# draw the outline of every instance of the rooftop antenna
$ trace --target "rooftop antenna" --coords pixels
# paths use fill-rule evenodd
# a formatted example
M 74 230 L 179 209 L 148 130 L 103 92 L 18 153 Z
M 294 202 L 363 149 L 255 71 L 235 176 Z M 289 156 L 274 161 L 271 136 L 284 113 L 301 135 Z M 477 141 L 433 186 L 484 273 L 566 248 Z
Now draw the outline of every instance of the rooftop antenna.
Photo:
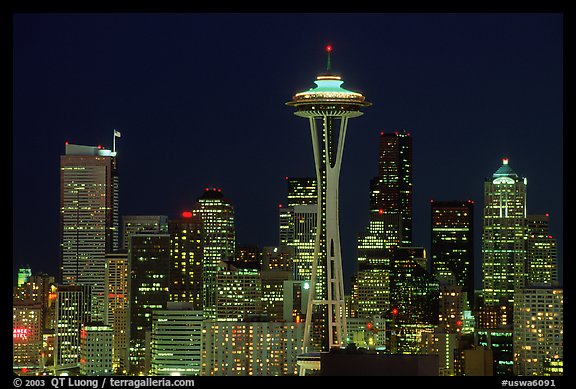
M 330 54 L 332 50 L 332 46 L 331 45 L 327 45 L 325 49 L 327 53 L 327 72 L 330 72 L 331 68 L 331 65 Z

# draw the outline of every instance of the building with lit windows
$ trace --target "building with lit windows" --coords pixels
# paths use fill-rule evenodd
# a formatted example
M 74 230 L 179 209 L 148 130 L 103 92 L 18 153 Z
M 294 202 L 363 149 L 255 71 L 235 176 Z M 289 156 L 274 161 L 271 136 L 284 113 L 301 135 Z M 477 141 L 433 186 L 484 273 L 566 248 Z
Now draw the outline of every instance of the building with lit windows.
M 295 250 L 295 246 L 282 245 L 280 246 L 264 246 L 262 253 L 262 270 L 278 270 L 289 271 L 292 275 L 293 271 L 293 262 Z
M 26 281 L 21 286 L 17 286 L 14 290 L 13 297 L 13 301 L 31 301 L 41 304 L 41 329 L 54 329 L 55 311 L 54 303 L 55 301 L 55 277 L 44 273 L 37 273 L 26 277 Z
M 514 329 L 513 342 L 514 364 L 514 374 L 520 376 L 545 375 L 545 360 L 563 360 L 563 289 L 548 287 L 529 287 L 516 290 L 514 298 Z
M 439 284 L 438 309 L 439 314 L 438 325 L 440 330 L 446 333 L 460 333 L 462 330 L 464 322 L 464 311 L 467 305 L 465 302 L 465 294 L 462 293 L 462 287 L 455 285 Z
M 105 281 L 107 293 L 107 325 L 109 325 L 113 333 L 113 367 L 115 372 L 121 373 L 128 370 L 129 364 L 130 322 L 129 310 L 130 304 L 130 268 L 127 250 L 123 250 L 117 252 L 106 254 L 106 274 Z
M 526 283 L 526 196 L 527 180 L 518 176 L 510 166 L 508 159 L 504 157 L 501 167 L 489 178 L 484 181 L 484 212 L 482 238 L 482 276 L 484 305 L 495 310 L 500 324 L 511 324 L 511 316 L 515 289 L 524 287 Z M 501 312 L 500 307 L 507 307 Z
M 304 322 L 307 309 L 308 298 L 310 289 L 310 282 L 302 280 L 285 280 L 283 283 L 283 321 L 288 322 L 293 322 L 297 323 Z
M 206 188 L 203 194 L 198 198 L 193 211 L 194 215 L 199 215 L 203 226 L 203 243 L 204 247 L 202 265 L 202 307 L 204 318 L 209 320 L 216 318 L 216 295 L 217 291 L 216 282 L 216 275 L 221 261 L 230 261 L 234 260 L 236 247 L 235 232 L 234 209 L 230 201 L 224 197 L 221 188 Z
M 100 146 L 96 147 L 70 144 L 66 143 L 65 154 L 60 157 L 60 213 L 61 255 L 61 280 L 64 285 L 90 285 L 92 292 L 92 301 L 91 306 L 93 320 L 105 321 L 106 310 L 105 269 L 105 254 L 118 249 L 119 241 L 119 201 L 118 172 L 116 152 L 105 149 Z
M 412 140 L 409 133 L 403 131 L 391 133 L 381 132 L 379 136 L 378 175 L 370 181 L 369 223 L 364 232 L 358 235 L 358 256 L 356 281 L 357 293 L 354 303 L 357 307 L 357 315 L 362 318 L 370 318 L 376 315 L 388 318 L 391 307 L 390 302 L 390 272 L 394 247 L 405 246 L 410 246 L 412 241 Z
M 474 292 L 474 240 L 473 215 L 474 205 L 473 201 L 439 201 L 431 200 L 431 268 L 432 272 L 441 284 L 456 285 L 461 287 L 461 292 L 465 292 L 470 306 L 473 302 Z
M 168 302 L 166 309 L 153 310 L 151 341 L 151 369 L 150 374 L 156 376 L 165 376 L 174 375 L 185 376 L 200 375 L 201 363 L 202 311 L 194 309 L 193 304 L 185 302 Z
M 266 270 L 261 271 L 261 310 L 263 314 L 267 315 L 270 321 L 282 321 L 284 316 L 284 289 L 285 281 L 290 281 L 292 278 L 292 273 L 289 271 L 278 269 Z
M 542 215 L 528 215 L 527 218 L 527 260 L 527 285 L 539 285 L 558 286 L 557 256 L 557 241 L 550 235 L 549 226 L 549 213 Z
M 399 247 L 394 250 L 391 264 L 390 285 L 390 297 L 391 309 L 385 317 L 390 318 L 390 349 L 392 353 L 417 353 L 421 346 L 423 333 L 433 332 L 438 323 L 438 309 L 439 285 L 436 279 L 427 269 L 427 258 L 425 249 L 420 247 Z
M 221 262 L 216 273 L 216 301 L 215 308 L 216 320 L 221 321 L 240 321 L 245 319 L 249 315 L 258 314 L 262 314 L 262 283 L 260 271 L 249 267 L 243 267 L 242 264 Z
M 31 301 L 13 301 L 13 308 L 13 367 L 14 369 L 31 368 L 38 368 L 41 364 L 40 357 L 42 346 L 42 308 L 40 303 Z
M 281 376 L 298 374 L 297 356 L 303 352 L 303 343 L 304 323 L 288 323 L 260 321 L 256 319 L 255 321 L 233 322 L 207 321 L 203 322 L 202 353 L 202 375 L 217 376 Z
M 169 220 L 170 250 L 170 269 L 169 273 L 170 285 L 169 289 L 170 293 L 170 301 L 177 302 L 191 302 L 197 310 L 201 310 L 203 302 L 203 271 L 204 245 L 203 224 L 200 215 L 194 212 L 184 211 L 179 219 Z
M 122 218 L 122 231 L 123 235 L 122 248 L 127 250 L 131 235 L 138 233 L 158 234 L 164 234 L 168 233 L 168 217 L 164 215 L 124 215 Z
M 91 314 L 90 305 L 92 301 L 90 288 L 89 286 L 67 285 L 58 285 L 56 292 L 56 306 L 54 344 L 54 370 L 66 370 L 78 368 L 80 361 L 80 332 L 82 325 L 91 322 Z
M 170 283 L 169 279 L 170 259 L 170 234 L 135 234 L 130 237 L 129 259 L 131 271 L 130 292 L 130 373 L 135 374 L 147 374 L 149 369 L 149 344 L 147 344 L 147 333 L 150 333 L 152 325 L 152 313 L 154 309 L 164 309 L 169 299 L 169 291 Z
M 113 340 L 114 334 L 112 328 L 101 323 L 91 323 L 83 325 L 80 334 L 80 375 L 85 376 L 93 376 L 112 375 L 113 371 Z
M 25 266 L 19 268 L 18 270 L 17 281 L 17 285 L 18 287 L 22 287 L 29 279 L 32 274 L 32 273 L 31 269 L 29 265 L 25 265 Z
M 513 370 L 513 331 L 510 325 L 505 328 L 503 327 L 496 329 L 480 329 L 476 330 L 474 343 L 477 348 L 482 347 L 486 350 L 491 350 L 493 361 L 492 371 L 495 376 L 501 375 L 506 376 L 510 376 L 514 375 Z
M 243 245 L 236 247 L 236 253 L 235 262 L 240 263 L 244 263 L 252 267 L 257 268 L 262 268 L 264 259 L 264 251 L 267 248 L 262 248 L 256 245 Z
M 404 130 L 391 133 L 381 132 L 379 142 L 378 176 L 370 181 L 370 213 L 382 212 L 386 216 L 383 220 L 385 225 L 395 224 L 399 230 L 400 246 L 412 246 L 412 219 L 413 187 L 412 172 L 413 168 L 412 153 L 412 138 L 410 133 Z
M 279 208 L 280 218 L 280 245 L 285 246 L 292 247 L 294 254 L 292 261 L 293 276 L 295 280 L 311 280 L 312 266 L 314 255 L 314 247 L 316 235 L 317 207 L 314 203 L 307 205 L 295 205 L 291 207 L 285 207 Z M 319 279 L 317 287 L 319 291 L 326 282 Z M 323 274 L 322 269 L 318 269 L 319 274 Z

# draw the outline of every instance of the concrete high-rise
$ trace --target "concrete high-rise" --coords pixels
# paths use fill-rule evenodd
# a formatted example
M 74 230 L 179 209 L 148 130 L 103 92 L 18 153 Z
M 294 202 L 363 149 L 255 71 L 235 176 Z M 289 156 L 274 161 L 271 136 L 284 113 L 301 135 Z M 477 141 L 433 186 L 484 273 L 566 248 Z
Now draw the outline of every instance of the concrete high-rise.
M 206 188 L 204 192 L 198 199 L 192 213 L 199 215 L 203 226 L 203 239 L 204 245 L 202 267 L 202 307 L 204 318 L 208 320 L 216 318 L 216 276 L 220 262 L 234 260 L 236 247 L 235 232 L 234 209 L 230 201 L 224 197 L 221 188 Z
M 118 249 L 119 240 L 118 173 L 116 152 L 105 149 L 100 146 L 96 147 L 70 144 L 66 143 L 65 154 L 60 157 L 60 222 L 61 244 L 61 282 L 66 285 L 90 285 L 92 292 L 92 320 L 105 321 L 106 312 L 105 269 L 105 254 Z
M 188 302 L 193 304 L 196 310 L 202 310 L 203 298 L 203 265 L 204 249 L 203 224 L 199 214 L 187 211 L 181 213 L 181 218 L 169 220 L 170 250 L 170 269 L 169 273 L 170 285 L 170 301 L 175 302 Z
M 106 276 L 105 281 L 107 293 L 107 324 L 112 329 L 113 335 L 113 368 L 115 372 L 121 373 L 128 370 L 129 364 L 130 316 L 129 312 L 130 304 L 130 265 L 127 251 L 124 250 L 113 253 L 106 254 Z
M 526 283 L 526 194 L 527 182 L 526 178 L 522 178 L 510 167 L 508 158 L 503 158 L 501 167 L 489 178 L 484 181 L 484 207 L 482 239 L 482 276 L 484 300 L 484 304 L 498 312 L 498 322 L 503 325 L 510 324 L 515 289 L 524 287 Z
M 529 287 L 516 290 L 514 298 L 514 330 L 513 337 L 514 375 L 526 376 L 533 375 L 542 376 L 545 372 L 545 362 L 547 358 L 552 360 L 563 361 L 563 289 L 550 287 Z
M 168 217 L 164 215 L 124 215 L 122 218 L 122 235 L 123 239 L 122 244 L 122 249 L 128 249 L 129 239 L 131 235 L 138 233 L 164 234 L 168 232 Z
M 82 326 L 80 333 L 80 375 L 85 376 L 101 376 L 112 375 L 113 371 L 113 341 L 114 333 L 111 327 L 100 323 L 89 323 Z
M 557 254 L 557 242 L 550 233 L 549 228 L 549 214 L 542 215 L 527 215 L 527 238 L 526 242 L 527 258 L 527 285 L 539 285 L 558 286 Z
M 473 302 L 474 292 L 474 254 L 473 201 L 439 201 L 431 200 L 431 271 L 441 284 L 454 285 L 461 287 L 462 292 L 466 292 L 469 304 Z
M 201 350 L 202 328 L 202 311 L 194 309 L 193 304 L 186 302 L 168 302 L 166 309 L 154 310 L 152 318 L 151 349 L 151 375 L 160 376 L 177 375 L 181 376 L 200 375 L 202 359 Z
M 149 365 L 149 344 L 147 344 L 147 336 L 150 332 L 152 327 L 152 310 L 165 308 L 166 304 L 169 300 L 169 292 L 170 282 L 169 278 L 170 260 L 170 234 L 135 234 L 131 236 L 129 255 L 131 274 L 130 301 L 130 370 L 133 374 L 148 373 Z
M 304 338 L 304 347 L 307 352 L 312 345 L 318 351 L 327 351 L 333 347 L 341 347 L 346 339 L 346 321 L 340 243 L 338 194 L 340 170 L 348 120 L 361 115 L 360 108 L 370 105 L 362 94 L 341 88 L 342 78 L 332 72 L 328 61 L 327 73 L 319 75 L 315 81 L 316 87 L 294 95 L 287 105 L 295 107 L 295 115 L 308 119 L 310 126 L 316 171 L 317 195 L 317 226 L 311 278 L 311 291 L 308 305 Z M 313 316 L 318 319 L 320 326 L 318 341 L 310 342 Z M 324 268 L 326 290 L 316 291 L 316 285 L 319 281 L 318 274 L 322 274 Z M 327 46 L 328 59 L 332 48 Z

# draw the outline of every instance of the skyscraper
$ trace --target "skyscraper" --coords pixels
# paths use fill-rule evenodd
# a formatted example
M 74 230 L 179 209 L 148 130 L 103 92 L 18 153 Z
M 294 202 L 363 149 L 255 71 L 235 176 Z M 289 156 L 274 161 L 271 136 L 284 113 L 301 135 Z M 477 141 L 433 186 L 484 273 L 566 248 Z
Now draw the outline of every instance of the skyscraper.
M 529 287 L 517 289 L 514 298 L 514 330 L 513 337 L 514 371 L 515 375 L 527 376 L 532 375 L 542 376 L 545 372 L 545 359 L 563 360 L 563 289 L 550 287 Z
M 128 249 L 129 239 L 130 236 L 136 233 L 142 233 L 163 234 L 168 233 L 168 217 L 164 215 L 124 215 L 122 218 L 122 232 L 123 236 L 122 247 L 124 249 Z
M 412 246 L 412 197 L 413 192 L 412 175 L 413 166 L 412 161 L 412 141 L 411 134 L 403 130 L 392 133 L 381 132 L 379 145 L 378 176 L 371 181 L 370 208 L 373 213 L 382 211 L 385 216 L 385 224 L 396 224 L 400 232 L 399 237 L 402 246 Z
M 25 265 L 25 266 L 19 268 L 18 271 L 17 282 L 17 286 L 20 287 L 24 285 L 29 279 L 32 274 L 32 272 L 29 265 Z
M 527 285 L 540 285 L 557 286 L 558 282 L 556 240 L 550 235 L 549 226 L 549 214 L 543 215 L 527 215 L 527 239 L 526 243 L 527 257 Z
M 131 236 L 129 256 L 131 272 L 130 307 L 130 371 L 135 374 L 141 373 L 148 374 L 146 360 L 148 348 L 146 342 L 146 333 L 151 331 L 153 309 L 163 309 L 169 300 L 169 292 L 170 282 L 169 278 L 170 260 L 170 234 L 136 234 Z
M 80 334 L 80 375 L 87 376 L 93 376 L 112 375 L 113 371 L 113 340 L 114 334 L 112 328 L 102 323 L 91 323 L 83 325 Z
M 216 278 L 216 291 L 215 312 L 216 320 L 221 321 L 243 321 L 248 315 L 261 314 L 262 310 L 261 302 L 262 294 L 260 270 L 241 264 L 234 264 L 221 261 L 217 269 Z
M 90 315 L 91 293 L 89 286 L 67 285 L 58 285 L 56 293 L 56 327 L 55 325 L 54 366 L 55 370 L 65 370 L 79 367 L 80 359 L 80 334 L 81 326 L 91 321 Z
M 113 253 L 106 254 L 106 276 L 105 281 L 107 293 L 107 325 L 111 328 L 113 335 L 113 356 L 112 363 L 114 370 L 121 373 L 128 370 L 129 364 L 130 322 L 129 310 L 130 304 L 130 268 L 127 250 L 123 250 Z
M 409 133 L 404 131 L 391 133 L 381 132 L 379 136 L 378 175 L 370 181 L 369 223 L 365 231 L 358 236 L 358 250 L 357 275 L 356 279 L 358 315 L 363 318 L 371 318 L 378 315 L 388 318 L 390 309 L 390 269 L 394 248 L 401 246 L 410 246 L 412 241 L 412 139 Z
M 312 267 L 311 290 L 307 312 L 304 340 L 305 351 L 310 345 L 312 317 L 315 313 L 320 321 L 320 339 L 313 345 L 318 350 L 327 351 L 332 347 L 341 347 L 346 339 L 346 322 L 340 246 L 338 194 L 339 178 L 348 120 L 361 115 L 360 108 L 370 105 L 362 94 L 346 90 L 340 86 L 343 82 L 341 77 L 332 73 L 328 62 L 327 74 L 319 75 L 315 81 L 316 87 L 294 95 L 291 101 L 286 104 L 296 108 L 295 115 L 309 119 L 316 170 L 316 181 L 318 186 L 317 211 L 317 226 L 314 257 Z M 317 275 L 318 269 L 325 269 L 326 291 L 316 291 Z M 328 58 L 330 58 L 331 46 L 327 46 Z
M 169 273 L 170 285 L 170 301 L 175 302 L 188 302 L 193 304 L 196 310 L 202 310 L 202 304 L 203 282 L 202 278 L 204 246 L 203 247 L 202 221 L 199 214 L 195 214 L 191 212 L 186 211 L 182 213 L 180 218 L 169 220 L 170 248 L 170 269 Z
M 439 201 L 431 200 L 431 264 L 432 272 L 441 283 L 449 285 L 457 285 L 462 288 L 462 292 L 466 292 L 469 303 L 473 303 L 474 291 L 474 240 L 473 217 L 473 201 Z
M 484 211 L 482 241 L 482 259 L 484 304 L 499 312 L 499 322 L 503 324 L 510 322 L 515 289 L 524 287 L 526 282 L 526 192 L 527 180 L 518 176 L 510 166 L 508 158 L 503 158 L 501 167 L 493 174 L 492 178 L 487 178 L 484 183 Z
M 224 197 L 221 188 L 206 188 L 203 194 L 198 199 L 193 211 L 194 213 L 199 215 L 203 226 L 203 235 L 204 249 L 202 267 L 202 295 L 203 301 L 202 306 L 203 314 L 205 319 L 214 319 L 216 316 L 216 308 L 215 310 L 217 287 L 216 289 L 216 275 L 220 261 L 234 260 L 235 256 L 235 232 L 234 209 L 230 201 Z
M 66 285 L 90 285 L 92 292 L 92 320 L 105 320 L 106 310 L 106 292 L 104 288 L 105 268 L 105 254 L 118 249 L 119 228 L 118 193 L 118 173 L 116 152 L 99 147 L 76 145 L 67 143 L 65 153 L 60 159 L 60 215 L 62 283 Z
M 202 311 L 194 308 L 192 303 L 182 302 L 168 302 L 166 309 L 154 310 L 152 320 L 151 349 L 151 375 L 160 376 L 174 375 L 187 376 L 200 374 L 202 359 L 201 351 L 202 329 Z
M 38 368 L 40 365 L 40 351 L 42 348 L 42 327 L 41 304 L 33 301 L 14 301 L 13 306 L 13 369 L 24 368 Z

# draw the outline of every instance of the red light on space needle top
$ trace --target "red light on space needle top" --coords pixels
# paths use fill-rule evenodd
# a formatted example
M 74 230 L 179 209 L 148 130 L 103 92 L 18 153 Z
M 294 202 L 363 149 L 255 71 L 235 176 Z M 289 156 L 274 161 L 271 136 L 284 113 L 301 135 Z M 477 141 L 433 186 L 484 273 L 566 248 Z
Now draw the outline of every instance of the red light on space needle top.
M 331 45 L 327 45 L 325 49 L 326 49 L 326 52 L 330 53 L 332 51 L 332 47 Z

